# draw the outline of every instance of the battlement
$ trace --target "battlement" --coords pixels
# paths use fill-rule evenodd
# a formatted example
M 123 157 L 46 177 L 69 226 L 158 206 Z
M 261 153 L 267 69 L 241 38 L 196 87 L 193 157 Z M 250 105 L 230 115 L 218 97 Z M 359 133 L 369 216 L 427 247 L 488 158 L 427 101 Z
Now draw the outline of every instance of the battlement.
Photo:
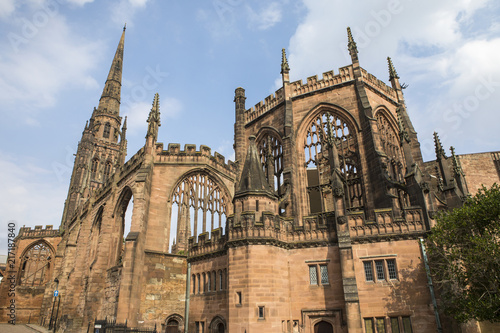
M 59 230 L 57 229 L 53 229 L 53 225 L 48 225 L 44 228 L 40 225 L 36 225 L 33 230 L 31 227 L 24 227 L 24 226 L 20 228 L 19 233 L 17 237 L 22 238 L 28 238 L 49 237 L 54 237 L 59 236 Z
M 278 105 L 284 101 L 284 93 L 283 88 L 279 88 L 275 93 L 268 96 L 262 101 L 258 103 L 253 107 L 245 111 L 245 119 L 246 123 L 252 121 L 270 110 Z
M 290 84 L 291 88 L 291 93 L 292 97 L 308 93 L 325 88 L 344 83 L 350 81 L 354 79 L 352 65 L 339 68 L 339 74 L 335 75 L 333 70 L 323 73 L 322 79 L 318 81 L 318 77 L 316 75 L 307 78 L 307 82 L 303 85 L 302 80 L 295 81 Z
M 397 95 L 395 90 L 391 87 L 390 87 L 382 81 L 378 79 L 373 75 L 367 72 L 365 69 L 361 68 L 361 75 L 362 73 L 361 80 L 363 81 L 374 88 L 383 93 L 388 97 L 394 99 L 392 100 L 397 100 Z
M 135 154 L 122 166 L 121 171 L 121 175 L 123 175 L 127 173 L 132 169 L 133 169 L 136 164 L 138 164 L 138 162 L 142 161 L 144 153 L 144 147 L 142 147 L 142 148 L 138 150 L 136 154 Z
M 198 236 L 198 241 L 195 243 L 196 237 L 190 237 L 188 241 L 189 257 L 196 257 L 213 254 L 224 250 L 225 248 L 226 240 L 223 234 L 223 228 L 219 228 L 212 230 L 210 238 L 209 233 L 205 232 L 199 235 Z
M 212 156 L 210 147 L 200 144 L 200 150 L 196 150 L 196 145 L 192 144 L 185 144 L 184 149 L 182 151 L 179 143 L 169 143 L 167 150 L 163 150 L 163 143 L 156 144 L 157 153 L 155 162 L 164 163 L 170 163 L 195 162 L 213 164 L 221 166 L 232 172 L 236 172 L 236 167 L 235 163 L 229 160 L 226 162 L 224 156 L 216 152 Z
M 349 224 L 351 237 L 359 239 L 363 238 L 368 239 L 383 236 L 404 236 L 415 234 L 419 235 L 425 232 L 426 228 L 424 222 L 422 209 L 418 207 L 414 208 L 410 207 L 404 209 L 405 218 L 398 220 L 394 218 L 392 209 L 381 209 L 375 211 L 375 221 L 365 221 L 363 214 L 352 214 L 348 215 Z

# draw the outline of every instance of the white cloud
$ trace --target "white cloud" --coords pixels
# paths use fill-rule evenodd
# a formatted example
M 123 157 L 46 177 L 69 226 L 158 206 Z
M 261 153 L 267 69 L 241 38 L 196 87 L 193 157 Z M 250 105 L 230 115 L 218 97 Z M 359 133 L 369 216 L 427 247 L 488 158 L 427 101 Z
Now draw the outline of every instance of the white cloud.
M 134 134 L 142 131 L 145 135 L 147 128 L 147 119 L 152 106 L 152 104 L 147 102 L 139 101 L 122 106 L 121 113 L 125 116 L 127 116 L 127 131 Z M 183 111 L 183 103 L 174 97 L 164 97 L 160 96 L 160 116 L 161 122 L 174 118 Z
M 2 191 L 0 191 L 0 210 L 2 214 L 0 222 L 3 228 L 0 231 L 0 254 L 6 252 L 7 247 L 6 226 L 7 222 L 12 220 L 16 222 L 18 228 L 24 225 L 28 226 L 41 225 L 53 225 L 57 229 L 61 219 L 67 184 L 60 182 L 54 181 L 55 179 L 53 171 L 43 169 L 37 166 L 39 162 L 28 157 L 17 156 L 17 157 L 8 156 L 0 152 L 0 182 L 2 185 Z M 53 181 L 46 181 L 49 179 Z
M 83 6 L 87 3 L 91 3 L 95 1 L 93 0 L 67 0 L 68 4 L 69 3 L 75 4 L 79 6 Z
M 260 30 L 264 30 L 268 29 L 272 27 L 281 21 L 282 17 L 282 5 L 276 2 L 272 2 L 258 12 L 256 12 L 247 4 L 246 8 L 248 15 L 249 27 L 254 28 Z
M 69 87 L 97 88 L 98 84 L 90 75 L 90 70 L 95 66 L 102 48 L 100 43 L 79 38 L 69 29 L 64 18 L 55 13 L 52 17 L 47 17 L 46 24 L 35 26 L 28 35 L 26 27 L 29 21 L 22 21 L 12 26 L 7 36 L 8 42 L 3 42 L 0 48 L 0 101 L 3 105 L 2 112 L 9 112 L 13 106 L 25 121 L 32 122 L 34 117 L 40 111 L 55 104 L 60 92 Z
M 15 8 L 15 0 L 2 0 L 2 2 L 0 2 L 0 18 L 4 18 L 7 17 L 14 12 Z
M 127 23 L 129 25 L 133 25 L 133 19 L 136 14 L 137 10 L 145 8 L 148 0 L 120 0 L 117 4 L 113 3 L 111 8 L 110 8 L 112 20 L 114 23 L 121 24 Z

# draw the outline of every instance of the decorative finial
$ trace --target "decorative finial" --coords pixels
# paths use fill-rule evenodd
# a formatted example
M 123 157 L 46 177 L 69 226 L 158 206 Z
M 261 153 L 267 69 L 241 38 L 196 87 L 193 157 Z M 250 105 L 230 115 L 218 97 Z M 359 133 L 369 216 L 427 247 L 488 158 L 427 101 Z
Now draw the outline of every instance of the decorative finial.
M 122 130 L 126 130 L 127 128 L 127 116 L 125 116 L 124 123 L 123 122 Z
M 288 73 L 290 69 L 287 61 L 285 48 L 283 48 L 282 51 L 282 57 L 281 70 L 281 74 L 286 73 Z
M 442 157 L 446 157 L 445 152 L 440 141 L 439 137 L 437 132 L 434 132 L 435 149 L 436 154 L 436 158 L 439 159 Z
M 126 22 L 125 22 L 123 30 L 124 32 L 126 29 Z
M 389 80 L 395 79 L 393 78 L 399 79 L 399 77 L 394 66 L 390 57 L 387 57 L 389 70 Z
M 461 167 L 460 163 L 455 153 L 455 149 L 452 145 L 450 148 L 451 153 L 453 169 L 455 178 L 460 177 L 458 176 L 463 175 L 463 171 Z
M 353 38 L 350 27 L 347 27 L 348 39 L 348 50 L 357 54 L 358 53 L 357 46 Z
M 399 130 L 399 134 L 401 142 L 405 139 L 408 143 L 410 140 L 408 134 L 408 133 L 406 130 L 401 113 L 401 106 L 399 106 L 396 110 L 397 117 Z

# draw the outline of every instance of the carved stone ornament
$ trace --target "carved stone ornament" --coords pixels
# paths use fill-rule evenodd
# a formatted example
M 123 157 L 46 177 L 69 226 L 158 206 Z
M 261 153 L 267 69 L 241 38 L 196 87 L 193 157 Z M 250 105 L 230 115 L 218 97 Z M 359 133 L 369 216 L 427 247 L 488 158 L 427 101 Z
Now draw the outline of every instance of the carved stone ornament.
M 338 216 L 337 219 L 337 223 L 341 225 L 346 224 L 347 222 L 347 217 L 345 216 Z
M 333 190 L 333 195 L 336 197 L 340 197 L 344 195 L 344 191 L 343 187 L 335 187 Z

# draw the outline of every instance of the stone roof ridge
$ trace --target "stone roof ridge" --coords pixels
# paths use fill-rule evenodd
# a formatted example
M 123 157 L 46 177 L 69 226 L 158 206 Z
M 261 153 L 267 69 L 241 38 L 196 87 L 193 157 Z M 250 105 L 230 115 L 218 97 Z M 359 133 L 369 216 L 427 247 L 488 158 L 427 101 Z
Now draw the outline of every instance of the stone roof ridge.
M 250 141 L 245 161 L 238 186 L 235 192 L 235 198 L 239 196 L 243 196 L 247 194 L 260 194 L 275 197 L 274 191 L 269 184 L 264 173 L 255 141 L 255 136 L 250 136 L 248 141 Z

